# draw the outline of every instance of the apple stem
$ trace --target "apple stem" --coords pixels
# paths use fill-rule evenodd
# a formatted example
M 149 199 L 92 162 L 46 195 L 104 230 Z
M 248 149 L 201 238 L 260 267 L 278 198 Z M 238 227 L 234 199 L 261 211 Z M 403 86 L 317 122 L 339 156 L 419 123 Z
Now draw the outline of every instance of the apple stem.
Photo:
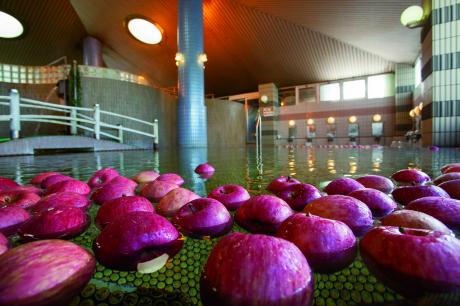
M 195 213 L 196 212 L 196 208 L 191 204 L 188 205 L 188 206 L 192 213 Z
M 399 232 L 403 234 L 405 233 L 405 229 L 403 227 L 399 227 Z

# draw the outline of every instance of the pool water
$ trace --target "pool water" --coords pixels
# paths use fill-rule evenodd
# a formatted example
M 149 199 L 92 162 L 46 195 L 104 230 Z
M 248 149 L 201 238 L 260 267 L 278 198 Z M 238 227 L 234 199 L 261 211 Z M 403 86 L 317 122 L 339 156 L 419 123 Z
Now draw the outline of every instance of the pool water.
M 442 149 L 434 154 L 426 149 L 399 149 L 385 148 L 343 149 L 288 148 L 282 147 L 264 148 L 259 155 L 253 147 L 244 148 L 165 150 L 159 152 L 143 151 L 66 154 L 41 156 L 7 157 L 0 158 L 0 176 L 11 178 L 24 185 L 36 174 L 47 171 L 58 171 L 86 182 L 95 170 L 106 167 L 116 168 L 122 175 L 129 177 L 142 170 L 151 169 L 162 172 L 176 172 L 186 180 L 184 186 L 204 197 L 217 186 L 225 184 L 240 184 L 249 190 L 252 195 L 268 193 L 265 188 L 272 179 L 281 175 L 288 175 L 321 188 L 330 180 L 341 176 L 357 177 L 367 174 L 376 174 L 389 176 L 398 169 L 417 167 L 434 177 L 440 174 L 439 169 L 442 165 L 460 161 L 460 150 Z M 183 249 L 160 270 L 151 274 L 110 270 L 98 264 L 94 277 L 77 298 L 73 300 L 72 305 L 201 305 L 199 291 L 200 273 L 212 248 L 219 238 L 201 240 L 186 238 Z M 333 274 L 315 274 L 315 305 L 358 305 L 362 304 L 397 305 L 415 304 L 422 305 L 460 305 L 460 297 L 453 295 L 430 296 L 420 301 L 404 301 L 402 297 L 380 283 L 368 270 L 359 257 L 348 268 Z M 207 161 L 216 167 L 216 173 L 210 180 L 203 180 L 192 171 L 197 165 Z M 99 232 L 93 223 L 86 232 L 72 240 L 90 250 L 92 242 Z M 89 211 L 93 221 L 99 206 L 93 205 Z M 232 231 L 245 231 L 235 224 Z

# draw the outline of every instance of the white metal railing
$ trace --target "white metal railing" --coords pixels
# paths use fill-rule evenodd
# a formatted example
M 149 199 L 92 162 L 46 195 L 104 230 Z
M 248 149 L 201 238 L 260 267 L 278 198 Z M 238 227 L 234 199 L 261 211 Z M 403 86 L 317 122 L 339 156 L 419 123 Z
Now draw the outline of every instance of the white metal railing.
M 256 121 L 256 152 L 258 156 L 261 152 L 262 148 L 262 118 L 260 114 L 259 112 Z
M 16 89 L 12 89 L 9 96 L 0 96 L 0 105 L 9 106 L 9 114 L 5 115 L 0 115 L 0 121 L 10 121 L 10 126 L 11 138 L 15 139 L 19 138 L 21 129 L 21 122 L 37 122 L 55 124 L 69 126 L 71 135 L 77 135 L 79 129 L 92 132 L 95 138 L 99 139 L 103 136 L 114 140 L 123 143 L 125 132 L 141 135 L 153 139 L 154 148 L 158 147 L 159 140 L 158 133 L 158 119 L 155 119 L 153 123 L 135 118 L 107 111 L 101 110 L 99 104 L 95 104 L 93 108 L 67 106 L 20 97 L 19 93 Z M 120 124 L 115 125 L 101 121 L 101 115 L 119 118 L 147 126 L 151 129 L 152 133 L 146 132 L 131 128 L 126 127 Z M 25 108 L 46 110 L 60 113 L 62 114 L 22 114 L 20 110 Z M 101 131 L 101 129 L 116 130 L 117 134 L 112 134 L 106 131 Z

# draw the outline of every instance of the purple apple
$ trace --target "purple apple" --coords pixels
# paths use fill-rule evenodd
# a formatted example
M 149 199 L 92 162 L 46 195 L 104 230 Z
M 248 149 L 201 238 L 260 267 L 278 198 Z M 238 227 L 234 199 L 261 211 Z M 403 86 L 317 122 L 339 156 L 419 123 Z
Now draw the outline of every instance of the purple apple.
M 24 209 L 20 207 L 15 207 L 13 206 L 11 207 L 0 208 L 0 232 L 6 236 L 10 236 L 15 234 L 20 226 L 26 221 L 30 218 L 30 214 Z
M 60 174 L 55 174 L 57 175 L 51 175 L 47 177 L 42 180 L 40 186 L 42 189 L 46 189 L 52 185 L 59 182 L 69 180 L 73 180 L 73 178 L 72 177 Z
M 74 207 L 86 210 L 90 207 L 90 202 L 86 196 L 80 194 L 69 192 L 60 192 L 58 193 L 54 193 L 44 197 L 39 201 L 31 208 L 32 212 L 36 213 L 53 208 L 57 208 Z
M 9 248 L 9 243 L 7 238 L 0 232 L 0 255 L 1 255 L 6 252 Z
M 104 185 L 120 175 L 115 169 L 111 168 L 105 168 L 95 172 L 88 181 L 88 185 L 93 189 L 94 188 L 98 188 Z
M 144 170 L 146 171 L 142 171 L 133 176 L 132 179 L 133 180 L 139 184 L 143 184 L 151 182 L 157 179 L 160 175 L 159 173 L 151 170 Z
M 174 215 L 172 221 L 181 231 L 185 235 L 199 238 L 207 236 L 212 237 L 216 237 L 225 234 L 231 230 L 233 224 L 233 220 L 230 214 L 223 204 L 214 199 L 208 198 L 200 198 L 192 201 L 180 208 Z
M 382 217 L 389 214 L 397 208 L 397 204 L 395 203 L 393 199 L 386 194 L 378 190 L 369 188 L 365 188 L 351 192 L 349 196 L 356 198 L 364 203 L 368 206 L 372 213 L 373 217 Z
M 439 184 L 440 189 L 441 188 L 448 193 L 450 197 L 456 199 L 460 199 L 460 179 L 453 179 L 455 180 L 450 180 Z
M 147 198 L 151 201 L 157 203 L 172 190 L 179 188 L 179 186 L 173 183 L 166 181 L 159 181 L 158 179 L 154 181 L 149 183 L 148 183 L 142 187 L 141 191 L 140 192 L 141 195 Z
M 104 202 L 98 211 L 95 219 L 95 223 L 101 230 L 108 224 L 112 222 L 119 216 L 135 211 L 144 211 L 148 212 L 155 213 L 155 210 L 149 200 L 143 197 L 137 196 L 127 196 Z
M 215 168 L 211 165 L 207 163 L 204 163 L 199 165 L 195 168 L 194 172 L 201 175 L 201 174 L 208 173 L 213 173 L 215 172 Z
M 376 175 L 368 175 L 355 179 L 365 187 L 375 189 L 385 193 L 388 194 L 394 189 L 394 185 L 392 181 L 389 179 L 385 177 Z
M 268 185 L 267 190 L 271 191 L 272 193 L 276 194 L 283 190 L 287 187 L 291 185 L 302 183 L 296 179 L 289 176 L 281 176 L 272 180 L 270 184 Z
M 193 200 L 200 198 L 200 196 L 187 189 L 181 188 L 176 188 L 167 193 L 159 202 L 156 207 L 157 213 L 158 213 L 166 217 L 170 217 L 174 215 L 181 207 Z
M 96 204 L 101 205 L 105 202 L 122 197 L 135 195 L 135 189 L 137 185 L 134 181 L 128 179 L 121 176 L 118 176 L 103 186 L 95 190 L 91 196 L 91 198 Z
M 413 229 L 385 226 L 375 228 L 368 232 L 360 242 L 360 252 L 364 262 L 372 273 L 386 285 L 397 292 L 405 296 L 418 297 L 430 292 L 445 292 L 456 291 L 460 289 L 460 241 L 454 237 L 440 232 L 420 229 Z
M 16 182 L 10 179 L 2 177 L 0 177 L 0 192 L 3 191 L 10 189 L 14 187 L 16 187 L 19 185 Z
M 11 191 L 7 190 L 7 191 L 0 192 L 0 207 L 9 207 L 13 206 L 16 207 L 20 207 L 26 209 L 30 208 L 36 204 L 40 200 L 40 196 L 34 193 L 25 191 Z
M 419 170 L 415 169 L 403 169 L 394 173 L 391 177 L 394 180 L 400 184 L 408 184 L 412 185 L 414 184 L 418 185 L 422 185 L 431 180 L 429 176 L 425 173 Z
M 136 211 L 120 216 L 106 226 L 94 241 L 93 247 L 96 257 L 101 264 L 112 269 L 132 271 L 137 269 L 139 264 L 150 261 L 166 253 L 171 257 L 175 255 L 182 247 L 184 241 L 181 235 L 171 223 L 166 218 L 154 213 L 142 211 Z
M 178 174 L 172 173 L 164 173 L 166 174 L 162 174 L 155 180 L 160 181 L 162 181 L 174 184 L 180 186 L 184 183 L 184 179 L 180 176 Z
M 325 192 L 329 195 L 347 195 L 351 192 L 357 190 L 366 188 L 362 185 L 362 184 L 353 179 L 349 178 L 337 178 L 330 182 L 324 189 Z
M 402 186 L 395 189 L 392 193 L 394 200 L 402 205 L 406 205 L 412 201 L 420 198 L 434 196 L 441 197 L 450 198 L 449 194 L 441 188 L 437 186 L 429 185 L 425 186 Z
M 443 166 L 440 170 L 443 174 L 447 172 L 449 168 L 455 168 L 460 167 L 460 163 L 450 163 L 452 164 L 447 164 Z
M 429 147 L 429 150 L 433 152 L 437 152 L 441 149 L 437 146 L 433 146 L 433 145 Z
M 57 175 L 61 175 L 60 174 L 59 172 L 43 172 L 45 173 L 40 173 L 33 177 L 30 182 L 33 185 L 40 186 L 42 182 L 42 181 L 51 176 Z
M 312 305 L 313 295 L 313 274 L 302 252 L 292 243 L 283 239 L 264 235 L 255 235 L 239 233 L 232 233 L 219 240 L 211 252 L 201 274 L 200 287 L 201 300 L 204 306 L 240 306 L 253 305 L 276 306 L 280 305 L 299 306 L 307 306 Z
M 253 233 L 274 234 L 283 221 L 290 217 L 294 212 L 285 201 L 275 196 L 267 195 L 260 195 L 251 198 L 242 206 L 236 211 L 235 220 L 240 226 Z
M 27 241 L 33 240 L 52 239 L 69 239 L 79 235 L 90 225 L 90 218 L 83 210 L 73 207 L 66 207 L 64 208 L 52 208 L 34 215 L 19 228 L 19 233 L 22 238 Z
M 302 251 L 314 272 L 323 273 L 331 273 L 342 270 L 353 262 L 357 253 L 357 246 L 356 239 L 351 229 L 344 223 L 340 221 L 322 218 L 317 216 L 310 215 L 306 215 L 302 213 L 297 213 L 284 221 L 277 231 L 276 236 L 292 242 Z
M 380 220 L 383 226 L 395 226 L 409 228 L 423 229 L 437 231 L 441 232 L 445 234 L 452 234 L 452 231 L 441 222 L 435 218 L 425 213 L 413 210 L 406 210 L 402 210 L 396 211 Z
M 286 201 L 293 210 L 301 211 L 308 203 L 317 198 L 321 197 L 320 191 L 315 187 L 309 184 L 304 184 L 302 183 L 300 184 L 291 185 L 286 188 L 276 195 L 285 201 Z
M 96 262 L 93 256 L 83 248 L 71 242 L 60 240 L 42 240 L 21 245 L 0 256 L 0 301 L 0 305 L 26 305 L 30 306 L 63 305 L 68 305 L 74 297 L 78 295 L 91 278 L 95 270 Z
M 373 225 L 372 213 L 368 206 L 359 200 L 349 196 L 339 195 L 328 195 L 314 200 L 307 205 L 303 211 L 303 212 L 325 218 L 341 221 L 350 227 L 355 236 L 361 236 L 369 230 Z
M 446 198 L 438 197 L 427 197 L 419 199 L 410 202 L 406 207 L 406 209 L 418 211 L 425 213 L 437 219 L 443 223 L 451 229 L 455 230 L 460 231 L 460 201 L 455 199 Z
M 439 176 L 433 180 L 433 184 L 438 186 L 439 185 L 444 182 L 450 181 L 453 180 L 460 179 L 460 172 L 451 172 L 453 173 L 449 173 L 443 174 Z
M 232 184 L 220 186 L 212 190 L 208 195 L 209 198 L 215 199 L 222 203 L 229 210 L 235 210 L 242 206 L 246 201 L 250 199 L 250 196 L 247 190 L 241 186 Z
M 90 187 L 85 183 L 84 182 L 72 179 L 73 180 L 66 180 L 58 182 L 48 187 L 45 192 L 45 195 L 49 195 L 55 193 L 67 192 L 71 192 L 87 196 L 91 191 Z

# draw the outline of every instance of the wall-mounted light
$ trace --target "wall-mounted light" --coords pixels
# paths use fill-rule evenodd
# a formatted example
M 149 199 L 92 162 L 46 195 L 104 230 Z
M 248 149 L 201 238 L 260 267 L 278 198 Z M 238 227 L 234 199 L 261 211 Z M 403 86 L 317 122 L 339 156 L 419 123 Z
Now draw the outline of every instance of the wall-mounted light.
M 382 116 L 379 114 L 374 114 L 372 118 L 373 121 L 376 122 L 380 122 L 382 120 Z
M 175 58 L 176 66 L 178 66 L 184 63 L 185 61 L 184 55 L 183 54 L 178 52 L 177 54 L 176 52 Z
M 136 39 L 146 44 L 158 44 L 162 41 L 163 37 L 163 29 L 156 23 L 152 21 L 145 17 L 137 15 L 132 16 L 128 16 L 125 20 L 125 26 L 130 34 Z
M 349 123 L 356 123 L 357 121 L 357 117 L 355 116 L 350 116 L 348 119 Z
M 421 108 L 420 110 L 419 106 L 417 106 L 413 109 L 416 116 L 420 116 L 421 114 Z
M 422 110 L 424 105 L 423 102 L 420 102 L 418 106 L 420 109 L 421 110 Z
M 266 95 L 262 95 L 260 99 L 262 101 L 260 102 L 267 103 L 268 101 L 268 96 Z
M 24 34 L 24 28 L 20 21 L 16 18 L 4 12 L 0 11 L 0 38 L 11 39 L 17 38 Z
M 335 122 L 335 118 L 333 117 L 328 117 L 327 119 L 327 123 L 330 124 L 334 124 Z
M 313 125 L 314 124 L 314 120 L 312 119 L 308 119 L 307 121 L 307 125 Z
M 289 122 L 289 126 L 291 127 L 294 127 L 296 124 L 294 120 L 290 120 Z
M 198 61 L 200 65 L 204 68 L 205 68 L 205 64 L 208 60 L 207 55 L 204 53 L 200 54 L 198 57 Z
M 413 109 L 409 112 L 409 116 L 412 118 L 416 117 L 415 116 L 415 113 Z
M 280 106 L 284 106 L 284 102 L 282 102 L 281 101 Z
M 414 5 L 409 7 L 405 9 L 401 15 L 400 22 L 401 20 L 401 24 L 409 28 L 414 28 L 420 26 L 421 26 L 424 21 L 424 12 L 423 8 L 417 5 Z

